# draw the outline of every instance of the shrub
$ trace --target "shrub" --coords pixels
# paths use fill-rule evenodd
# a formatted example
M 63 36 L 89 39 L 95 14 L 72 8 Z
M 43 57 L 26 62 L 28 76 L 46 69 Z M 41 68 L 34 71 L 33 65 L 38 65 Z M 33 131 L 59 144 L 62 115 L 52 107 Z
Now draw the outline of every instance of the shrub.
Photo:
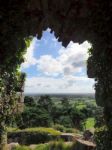
M 111 131 L 105 126 L 103 126 L 99 128 L 96 128 L 95 135 L 95 140 L 97 147 L 98 150 L 107 150 L 111 149 L 112 145 L 111 140 L 112 139 L 111 136 L 112 138 Z
M 62 141 L 58 141 L 60 142 L 52 141 L 54 142 L 51 142 L 47 144 L 41 144 L 36 147 L 35 150 L 71 150 L 71 149 L 74 144 L 67 144 Z
M 39 127 L 41 128 L 32 128 L 21 130 L 16 130 L 18 131 L 14 130 L 16 131 L 13 130 L 13 132 L 9 132 L 8 134 L 8 138 L 10 140 L 8 141 L 15 142 L 15 141 L 23 145 L 26 145 L 35 144 L 48 142 L 48 141 L 56 139 L 57 136 L 60 135 L 60 132 L 51 128 L 45 128 Z
M 40 144 L 33 150 L 49 150 L 50 148 L 49 144 Z
M 51 142 L 47 144 L 40 144 L 36 146 L 37 147 L 33 149 L 36 150 L 75 150 L 73 149 L 74 145 L 73 147 L 74 144 L 65 144 L 64 142 L 60 141 L 61 142 L 57 142 L 53 141 L 55 142 Z M 24 146 L 18 146 L 14 149 L 12 150 L 32 150 L 28 147 Z
M 53 128 L 62 132 L 65 132 L 65 127 L 64 126 L 59 124 L 56 124 L 52 126 Z
M 74 133 L 74 129 L 72 128 L 65 128 L 65 132 L 68 133 Z
M 47 133 L 43 132 L 27 132 L 23 131 L 25 132 L 17 131 L 19 132 L 16 132 L 8 134 L 8 139 L 12 139 L 13 143 L 16 139 L 18 143 L 24 145 L 36 144 L 41 143 L 47 142 L 51 140 L 52 138 L 52 136 Z
M 25 146 L 18 146 L 12 149 L 13 150 L 31 150 L 29 147 Z

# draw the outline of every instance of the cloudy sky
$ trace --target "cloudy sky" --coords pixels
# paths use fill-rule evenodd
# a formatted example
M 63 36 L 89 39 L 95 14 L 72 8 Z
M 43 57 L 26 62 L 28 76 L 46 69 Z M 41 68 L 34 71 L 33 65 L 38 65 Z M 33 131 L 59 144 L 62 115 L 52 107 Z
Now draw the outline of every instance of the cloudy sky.
M 59 43 L 52 32 L 52 35 L 49 31 L 50 29 L 46 30 L 48 31 L 43 32 L 43 36 L 40 41 L 36 39 L 38 38 L 34 38 L 31 43 L 29 49 L 28 47 L 27 52 L 24 57 L 25 57 L 25 62 L 22 64 L 21 69 L 24 72 L 26 72 L 27 76 L 25 84 L 25 93 L 93 93 L 94 91 L 94 80 L 92 79 L 88 79 L 86 73 L 86 61 L 88 57 L 87 49 L 91 47 L 91 45 L 86 41 L 80 45 L 77 43 L 73 43 L 72 40 L 66 48 L 62 46 L 61 42 Z

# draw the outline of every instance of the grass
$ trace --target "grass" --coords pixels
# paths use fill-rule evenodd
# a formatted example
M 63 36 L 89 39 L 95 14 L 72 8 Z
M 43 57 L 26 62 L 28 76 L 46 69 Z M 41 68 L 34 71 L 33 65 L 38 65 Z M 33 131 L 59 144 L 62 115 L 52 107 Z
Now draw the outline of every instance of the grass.
M 95 124 L 95 119 L 91 117 L 92 118 L 88 118 L 86 121 L 86 124 L 85 125 L 86 129 L 93 129 Z
M 14 128 L 10 127 L 7 127 L 7 131 L 9 132 L 13 132 L 22 131 L 20 129 L 16 128 L 12 127 Z
M 49 150 L 49 144 L 41 144 L 37 145 L 35 149 L 33 150 Z
M 86 107 L 86 105 L 85 104 L 81 104 L 75 107 L 80 110 Z
M 61 132 L 52 128 L 41 127 L 38 127 L 34 128 L 28 128 L 21 130 L 17 128 L 8 128 L 8 132 L 40 132 L 41 133 L 42 132 L 47 133 L 53 135 L 60 135 L 61 133 Z
M 80 110 L 84 108 L 86 108 L 86 104 L 82 102 L 79 102 L 76 107 L 76 108 Z
M 62 141 L 56 142 L 57 141 L 53 141 L 51 142 L 50 142 L 46 144 L 39 144 L 32 150 L 52 150 L 50 149 L 55 150 L 66 150 L 75 149 L 75 143 L 66 143 Z M 31 150 L 31 148 L 24 146 L 18 146 L 13 150 Z
M 27 146 L 18 146 L 12 149 L 15 150 L 30 150 L 32 149 Z
M 56 130 L 52 128 L 39 127 L 37 128 L 27 128 L 23 131 L 34 132 L 43 132 L 48 133 L 52 135 L 60 135 L 61 133 L 61 132 Z

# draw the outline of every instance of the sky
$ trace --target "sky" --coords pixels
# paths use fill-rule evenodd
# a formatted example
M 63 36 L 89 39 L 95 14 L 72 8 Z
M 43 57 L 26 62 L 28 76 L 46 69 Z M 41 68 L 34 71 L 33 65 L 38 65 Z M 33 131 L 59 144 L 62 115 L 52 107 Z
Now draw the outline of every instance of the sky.
M 48 30 L 44 31 L 41 40 L 38 40 L 35 36 L 33 39 L 30 45 L 31 46 L 27 48 L 27 51 L 25 55 L 24 54 L 25 61 L 21 66 L 21 71 L 26 73 L 27 77 L 26 76 L 25 87 L 25 93 L 39 94 L 41 93 L 45 94 L 50 93 L 75 93 L 94 93 L 94 80 L 87 77 L 87 75 L 86 70 L 87 72 L 86 64 L 88 56 L 87 50 L 92 46 L 86 41 L 79 45 L 78 43 L 73 43 L 71 40 L 70 42 L 66 48 L 62 46 L 62 43 L 57 40 L 54 35 L 54 33 L 50 34 L 50 29 L 46 29 Z

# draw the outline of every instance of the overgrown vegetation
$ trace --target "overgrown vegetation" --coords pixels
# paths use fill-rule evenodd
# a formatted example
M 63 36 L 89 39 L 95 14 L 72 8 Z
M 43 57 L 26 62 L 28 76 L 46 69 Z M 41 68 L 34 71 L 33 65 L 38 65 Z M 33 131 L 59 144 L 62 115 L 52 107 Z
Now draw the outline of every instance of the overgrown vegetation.
M 61 132 L 52 128 L 38 127 L 36 128 L 28 128 L 20 130 L 21 129 L 13 128 L 8 128 L 8 133 L 13 133 L 11 132 L 15 133 L 19 132 L 17 133 L 24 132 L 34 132 L 43 133 L 41 132 L 46 133 L 53 135 L 60 135 Z
M 72 128 L 74 128 L 78 130 L 83 130 L 86 128 L 90 128 L 94 126 L 94 119 L 95 111 L 97 107 L 93 102 L 91 99 L 90 102 L 87 102 L 83 100 L 81 101 L 82 100 L 75 101 L 73 98 L 72 101 L 65 97 L 64 98 L 62 97 L 58 98 L 58 102 L 53 99 L 54 98 L 47 95 L 45 96 L 41 96 L 37 99 L 27 96 L 25 98 L 25 107 L 24 112 L 16 117 L 16 124 L 20 129 L 36 127 L 41 127 L 39 126 L 46 127 L 52 127 L 55 129 L 57 129 L 62 132 L 69 132 L 67 131 L 73 132 Z
M 75 150 L 79 150 L 77 148 L 77 145 L 74 143 L 65 143 L 62 141 L 58 142 L 52 142 L 45 144 L 40 144 L 36 146 L 33 150 L 73 150 L 71 149 Z M 19 146 L 14 149 L 15 150 L 31 150 L 31 148 L 29 147 L 23 146 Z
M 10 127 L 8 127 L 8 140 L 13 142 L 16 138 L 20 145 L 25 145 L 38 144 L 35 150 L 44 150 L 50 149 L 54 150 L 57 149 L 68 150 L 72 149 L 72 144 L 66 144 L 63 142 L 50 142 L 51 141 L 58 141 L 61 137 L 62 133 L 71 133 L 77 135 L 82 134 L 82 130 L 83 131 L 87 129 L 93 131 L 94 125 L 94 118 L 96 110 L 99 110 L 95 103 L 93 99 L 87 98 L 89 99 L 78 99 L 73 97 L 71 98 L 65 97 L 61 97 L 61 96 L 56 99 L 56 98 L 46 95 L 45 96 L 35 97 L 26 96 L 25 98 L 25 102 L 24 111 L 20 114 L 16 115 L 16 120 L 10 124 Z M 24 146 L 20 146 L 15 149 L 20 150 L 24 149 L 22 150 L 31 149 L 28 147 Z M 47 144 L 40 144 L 43 143 L 48 143 L 49 142 L 51 143 Z M 66 141 L 65 139 L 62 140 Z M 74 146 L 77 147 L 77 145 Z

